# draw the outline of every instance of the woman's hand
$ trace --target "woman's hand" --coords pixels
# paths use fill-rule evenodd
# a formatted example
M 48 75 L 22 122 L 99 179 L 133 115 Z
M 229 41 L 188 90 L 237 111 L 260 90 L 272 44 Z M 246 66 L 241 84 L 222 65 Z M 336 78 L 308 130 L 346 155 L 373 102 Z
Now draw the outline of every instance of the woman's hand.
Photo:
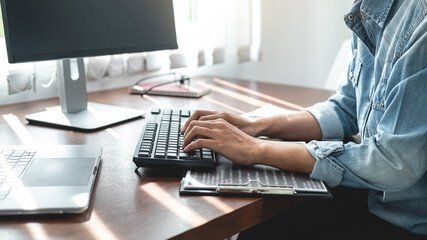
M 217 120 L 222 119 L 249 135 L 255 137 L 257 133 L 254 122 L 243 117 L 233 114 L 225 112 L 217 111 L 208 111 L 200 110 L 196 112 L 190 117 L 182 128 L 181 133 L 185 133 L 192 121 L 196 120 L 203 121 Z
M 207 115 L 214 119 L 212 120 L 203 119 L 195 120 L 201 115 L 192 115 L 193 120 L 187 122 L 187 124 L 183 127 L 184 135 L 183 149 L 187 152 L 199 148 L 208 148 L 237 163 L 248 165 L 253 165 L 259 157 L 256 155 L 260 153 L 258 150 L 260 140 L 257 139 L 250 136 L 232 124 L 221 118 L 212 117 L 217 115 Z M 244 123 L 244 121 L 239 121 L 240 119 L 235 116 L 227 115 L 232 120 L 237 120 L 233 123 Z M 200 110 L 198 114 L 202 114 Z

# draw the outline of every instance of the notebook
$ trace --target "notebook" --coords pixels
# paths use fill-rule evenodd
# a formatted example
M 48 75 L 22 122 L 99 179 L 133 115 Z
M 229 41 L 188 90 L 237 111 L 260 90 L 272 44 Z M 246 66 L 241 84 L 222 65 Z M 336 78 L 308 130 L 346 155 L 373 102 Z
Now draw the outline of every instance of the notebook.
M 54 146 L 38 146 L 34 147 L 26 146 L 0 146 L 0 215 L 46 214 L 79 213 L 83 212 L 88 209 L 95 180 L 98 171 L 102 150 L 101 146 L 79 145 L 56 145 Z
M 167 96 L 181 97 L 198 98 L 207 94 L 210 92 L 210 89 L 205 87 L 199 86 L 190 86 L 171 84 L 167 84 L 169 85 L 164 85 L 154 88 L 146 94 L 150 95 Z M 134 94 L 141 94 L 148 89 L 152 88 L 152 87 L 157 85 L 157 83 L 149 83 L 147 84 L 133 85 L 129 90 L 129 93 Z

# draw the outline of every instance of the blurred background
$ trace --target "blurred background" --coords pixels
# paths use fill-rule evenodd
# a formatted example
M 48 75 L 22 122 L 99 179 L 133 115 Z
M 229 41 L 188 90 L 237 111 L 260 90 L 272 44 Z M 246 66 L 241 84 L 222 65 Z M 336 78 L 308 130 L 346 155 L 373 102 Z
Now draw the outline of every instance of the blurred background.
M 191 76 L 203 75 L 224 78 L 244 79 L 317 88 L 333 89 L 343 72 L 349 49 L 347 39 L 351 38 L 351 31 L 345 26 L 343 17 L 350 7 L 353 1 L 347 0 L 280 0 L 174 0 L 175 17 L 179 50 L 126 54 L 85 58 L 85 64 L 88 81 L 88 91 L 95 91 L 130 86 L 137 80 L 148 75 L 175 71 Z M 54 97 L 58 95 L 56 80 L 56 61 L 9 64 L 7 60 L 3 25 L 0 17 L 0 105 Z

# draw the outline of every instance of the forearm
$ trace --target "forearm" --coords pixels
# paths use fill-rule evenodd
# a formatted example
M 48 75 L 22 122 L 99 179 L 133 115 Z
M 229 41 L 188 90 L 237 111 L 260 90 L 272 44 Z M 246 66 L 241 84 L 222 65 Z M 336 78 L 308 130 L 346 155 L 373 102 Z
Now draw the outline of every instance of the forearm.
M 252 156 L 255 156 L 253 164 L 262 164 L 276 167 L 284 170 L 298 172 L 307 173 L 311 173 L 316 161 L 311 155 L 306 148 L 304 144 L 291 143 L 285 142 L 278 142 L 262 140 L 259 140 L 257 152 Z
M 301 111 L 296 113 L 284 115 L 261 119 L 259 119 L 253 122 L 253 127 L 255 128 L 256 136 L 266 136 L 272 138 L 278 138 L 286 140 L 308 141 L 315 140 L 322 140 L 322 133 L 319 125 L 316 119 L 309 113 L 305 111 Z

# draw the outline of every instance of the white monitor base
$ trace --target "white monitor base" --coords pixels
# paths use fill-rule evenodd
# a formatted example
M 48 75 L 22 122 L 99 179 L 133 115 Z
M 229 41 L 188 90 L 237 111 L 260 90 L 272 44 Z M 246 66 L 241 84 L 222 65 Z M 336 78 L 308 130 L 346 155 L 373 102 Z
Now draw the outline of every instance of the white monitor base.
M 143 117 L 145 113 L 144 111 L 97 103 L 89 102 L 88 103 L 87 109 L 76 113 L 64 113 L 59 105 L 41 112 L 27 115 L 25 117 L 30 124 L 44 125 L 48 126 L 85 131 L 92 131 L 107 127 L 115 124 L 137 118 Z

